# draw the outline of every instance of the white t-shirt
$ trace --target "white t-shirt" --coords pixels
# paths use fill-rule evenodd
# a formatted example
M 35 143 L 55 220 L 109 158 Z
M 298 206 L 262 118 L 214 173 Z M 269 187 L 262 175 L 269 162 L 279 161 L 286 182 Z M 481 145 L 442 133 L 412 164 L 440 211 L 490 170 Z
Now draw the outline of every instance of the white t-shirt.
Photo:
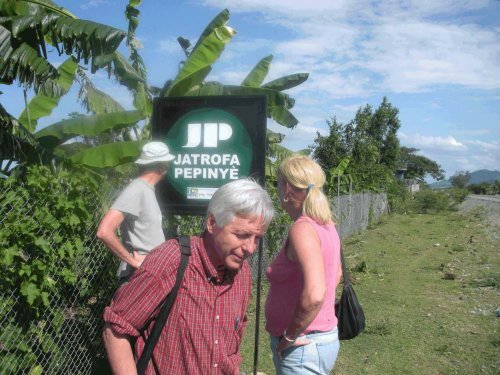
M 126 249 L 132 254 L 134 250 L 142 255 L 146 255 L 153 249 L 165 241 L 164 234 L 162 228 L 162 214 L 155 195 L 154 186 L 150 185 L 140 178 L 135 178 L 122 192 L 110 207 L 123 213 L 125 218 L 120 227 L 122 241 Z M 134 269 L 123 260 L 120 264 L 117 275 L 120 278 L 128 276 Z

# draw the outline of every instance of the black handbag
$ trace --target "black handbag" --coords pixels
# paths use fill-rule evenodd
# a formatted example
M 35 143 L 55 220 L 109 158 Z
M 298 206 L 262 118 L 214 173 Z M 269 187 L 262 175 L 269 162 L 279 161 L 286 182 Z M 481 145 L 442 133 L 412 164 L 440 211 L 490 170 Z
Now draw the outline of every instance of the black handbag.
M 340 340 L 349 340 L 359 335 L 365 329 L 365 316 L 361 306 L 359 303 L 353 288 L 350 282 L 344 255 L 342 249 L 340 249 L 343 278 L 343 288 L 341 297 L 335 304 L 335 311 L 338 321 L 338 332 Z

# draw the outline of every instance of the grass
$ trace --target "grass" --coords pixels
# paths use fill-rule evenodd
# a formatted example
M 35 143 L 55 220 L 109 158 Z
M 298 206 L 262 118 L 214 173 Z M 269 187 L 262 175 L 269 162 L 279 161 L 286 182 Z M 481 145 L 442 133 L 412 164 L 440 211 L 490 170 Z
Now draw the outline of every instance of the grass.
M 367 321 L 366 332 L 353 340 L 341 342 L 341 350 L 333 374 L 500 374 L 500 309 L 500 282 L 499 241 L 487 235 L 477 215 L 462 216 L 452 212 L 438 214 L 406 215 L 390 215 L 367 231 L 345 241 L 344 248 L 350 269 L 362 272 L 352 272 L 357 295 L 363 306 Z M 264 317 L 261 311 L 258 370 L 266 374 L 274 374 L 267 335 L 264 330 Z M 243 357 L 242 372 L 249 374 L 253 372 L 254 303 L 250 311 L 251 319 L 242 348 Z M 264 285 L 262 295 L 262 305 L 266 295 Z

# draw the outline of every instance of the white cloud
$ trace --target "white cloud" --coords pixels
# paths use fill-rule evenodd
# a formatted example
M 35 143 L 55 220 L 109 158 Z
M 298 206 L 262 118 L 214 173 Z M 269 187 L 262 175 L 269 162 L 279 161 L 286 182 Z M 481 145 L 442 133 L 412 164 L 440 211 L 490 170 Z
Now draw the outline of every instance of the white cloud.
M 92 8 L 97 7 L 101 5 L 109 3 L 109 1 L 105 0 L 90 0 L 80 5 L 80 8 L 86 10 Z
M 228 7 L 233 12 L 258 12 L 270 23 L 280 25 L 289 29 L 293 32 L 289 38 L 276 45 L 275 50 L 278 60 L 287 64 L 286 68 L 306 68 L 311 72 L 310 89 L 324 91 L 333 98 L 358 96 L 389 91 L 398 93 L 405 92 L 422 92 L 438 85 L 452 85 L 488 89 L 500 89 L 500 30 L 475 23 L 473 18 L 458 17 L 459 12 L 479 10 L 489 5 L 487 0 L 393 1 L 375 2 L 314 0 L 313 4 L 299 0 L 240 0 L 237 4 L 224 0 L 206 0 L 205 4 L 220 7 Z
M 402 144 L 421 149 L 434 149 L 436 148 L 450 150 L 465 150 L 467 146 L 463 143 L 458 141 L 452 136 L 448 136 L 444 137 L 440 136 L 431 136 L 416 134 L 409 135 L 402 132 L 398 134 Z

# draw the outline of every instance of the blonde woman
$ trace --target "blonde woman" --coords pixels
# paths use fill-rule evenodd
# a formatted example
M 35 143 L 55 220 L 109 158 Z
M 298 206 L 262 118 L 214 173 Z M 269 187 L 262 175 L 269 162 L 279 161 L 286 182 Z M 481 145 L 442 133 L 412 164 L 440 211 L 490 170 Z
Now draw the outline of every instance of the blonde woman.
M 291 156 L 283 161 L 278 168 L 278 193 L 282 207 L 294 221 L 281 250 L 266 271 L 270 286 L 265 308 L 266 320 L 266 329 L 270 335 L 272 352 L 277 374 L 328 374 L 334 366 L 340 348 L 337 329 L 337 321 L 334 310 L 335 300 L 335 290 L 341 277 L 340 240 L 332 219 L 329 201 L 322 190 L 325 179 L 325 174 L 317 163 L 304 156 Z

